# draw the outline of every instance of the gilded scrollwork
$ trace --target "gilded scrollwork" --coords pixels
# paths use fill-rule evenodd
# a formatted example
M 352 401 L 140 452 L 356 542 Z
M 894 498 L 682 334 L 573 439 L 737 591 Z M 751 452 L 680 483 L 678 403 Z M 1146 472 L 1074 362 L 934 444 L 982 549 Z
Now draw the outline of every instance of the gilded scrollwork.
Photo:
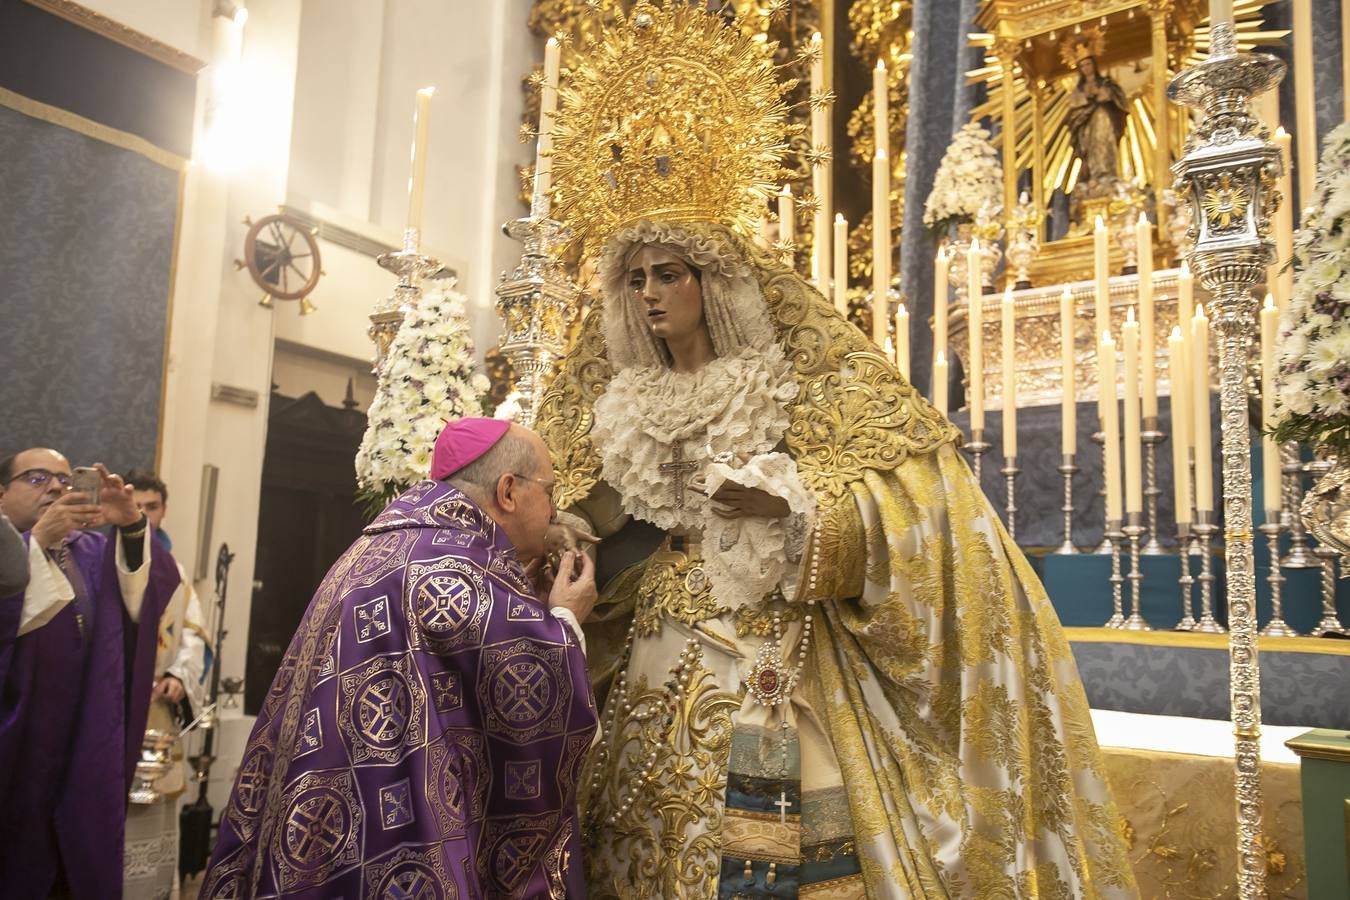
M 617 762 L 596 794 L 581 797 L 586 823 L 591 890 L 598 897 L 631 897 L 638 886 L 643 897 L 716 897 L 721 823 L 732 730 L 731 715 L 741 704 L 736 696 L 718 688 L 713 674 L 697 660 L 682 671 L 678 702 L 671 708 L 669 686 L 651 687 L 644 675 L 630 688 L 610 733 L 605 735 L 608 753 L 594 755 Z M 633 794 L 630 806 L 622 800 L 625 786 L 646 782 L 643 789 Z M 645 770 L 645 760 L 655 758 L 650 771 Z

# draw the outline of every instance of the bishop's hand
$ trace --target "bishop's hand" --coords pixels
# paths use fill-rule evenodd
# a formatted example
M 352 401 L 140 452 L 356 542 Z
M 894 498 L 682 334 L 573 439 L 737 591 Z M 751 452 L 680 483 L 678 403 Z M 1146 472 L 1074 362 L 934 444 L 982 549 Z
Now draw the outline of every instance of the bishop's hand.
M 564 551 L 548 596 L 548 608 L 563 607 L 572 612 L 578 622 L 583 622 L 590 614 L 598 597 L 595 580 L 595 564 L 588 554 L 569 551 Z
M 560 554 L 565 551 L 571 551 L 575 553 L 584 553 L 590 545 L 594 545 L 600 543 L 600 538 L 584 530 L 559 522 L 549 524 L 545 538 L 545 555 L 550 559 L 558 559 Z
M 142 515 L 133 498 L 133 486 L 126 484 L 120 476 L 110 473 L 103 464 L 98 463 L 94 466 L 100 473 L 103 479 L 99 499 L 99 504 L 103 519 L 112 524 L 122 527 L 131 525 L 139 521 Z

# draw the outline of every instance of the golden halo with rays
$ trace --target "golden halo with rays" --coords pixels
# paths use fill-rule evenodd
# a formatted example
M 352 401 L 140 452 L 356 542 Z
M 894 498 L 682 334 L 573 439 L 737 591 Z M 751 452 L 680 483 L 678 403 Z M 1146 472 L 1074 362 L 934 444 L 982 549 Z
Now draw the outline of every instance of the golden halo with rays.
M 623 226 L 641 219 L 720 222 L 751 235 L 782 171 L 780 160 L 787 146 L 786 108 L 782 97 L 793 83 L 779 81 L 772 61 L 773 43 L 748 37 L 719 16 L 675 2 L 668 9 L 643 1 L 583 56 L 560 94 L 561 106 L 554 120 L 552 157 L 555 213 L 590 250 Z

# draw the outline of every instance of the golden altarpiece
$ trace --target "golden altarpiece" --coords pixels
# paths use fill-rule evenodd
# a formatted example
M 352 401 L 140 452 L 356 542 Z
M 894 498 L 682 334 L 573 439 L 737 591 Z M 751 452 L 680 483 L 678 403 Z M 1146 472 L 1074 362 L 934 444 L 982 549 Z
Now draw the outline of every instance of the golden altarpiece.
M 1171 165 L 1180 157 L 1191 122 L 1189 111 L 1166 100 L 1170 77 L 1209 53 L 1208 6 L 1199 0 L 983 0 L 975 22 L 986 31 L 971 36 L 971 44 L 985 49 L 982 67 L 967 73 L 967 83 L 987 85 L 985 100 L 971 110 L 971 120 L 992 120 L 1003 164 L 1002 222 L 974 229 L 986 241 L 1006 235 L 1008 257 L 1017 226 L 1024 221 L 1039 242 L 1015 291 L 1019 406 L 1047 405 L 1060 401 L 1060 293 L 1067 285 L 1080 312 L 1075 340 L 1079 399 L 1096 400 L 1096 366 L 1090 364 L 1100 335 L 1093 335 L 1094 225 L 1099 216 L 1109 231 L 1109 292 L 1113 334 L 1137 300 L 1134 248 L 1136 215 L 1146 214 L 1154 227 L 1155 358 L 1165 357 L 1167 336 L 1177 323 L 1178 262 L 1189 224 L 1189 210 L 1173 195 Z M 1002 365 L 997 316 L 986 316 L 984 348 L 986 407 L 1002 408 Z M 1261 9 L 1272 0 L 1238 3 L 1236 27 L 1241 50 L 1279 40 L 1285 33 L 1265 30 Z M 961 255 L 952 264 L 957 293 L 949 314 L 950 340 L 954 354 L 968 360 L 968 304 L 961 280 L 967 260 Z M 1091 79 L 1102 83 L 1096 94 L 1107 113 L 1085 112 L 1084 84 Z M 1195 302 L 1206 299 L 1197 282 Z M 1165 380 L 1159 383 L 1160 394 L 1171 392 Z

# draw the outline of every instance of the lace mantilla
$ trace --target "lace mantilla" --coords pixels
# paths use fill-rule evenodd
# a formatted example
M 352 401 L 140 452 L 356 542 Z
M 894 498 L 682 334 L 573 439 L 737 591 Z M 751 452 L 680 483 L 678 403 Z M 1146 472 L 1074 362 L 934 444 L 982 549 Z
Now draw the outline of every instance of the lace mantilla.
M 592 437 L 600 455 L 602 476 L 621 495 L 626 512 L 666 530 L 717 537 L 716 543 L 704 543 L 705 558 L 716 556 L 709 567 L 715 593 L 723 604 L 735 606 L 759 586 L 737 585 L 746 557 L 773 548 L 786 567 L 789 522 L 728 532 L 703 495 L 686 490 L 681 505 L 679 487 L 698 475 L 714 475 L 714 458 L 720 454 L 784 457 L 770 467 L 775 475 L 750 484 L 784 496 L 796 515 L 815 503 L 800 481 L 790 457 L 772 453 L 789 428 L 788 406 L 799 391 L 780 348 L 772 344 L 766 351 L 745 347 L 734 355 L 713 360 L 697 373 L 677 373 L 663 366 L 638 366 L 621 369 L 595 404 Z M 677 446 L 688 469 L 672 470 Z M 757 602 L 766 591 L 758 591 L 749 601 Z M 782 569 L 774 567 L 774 585 Z

